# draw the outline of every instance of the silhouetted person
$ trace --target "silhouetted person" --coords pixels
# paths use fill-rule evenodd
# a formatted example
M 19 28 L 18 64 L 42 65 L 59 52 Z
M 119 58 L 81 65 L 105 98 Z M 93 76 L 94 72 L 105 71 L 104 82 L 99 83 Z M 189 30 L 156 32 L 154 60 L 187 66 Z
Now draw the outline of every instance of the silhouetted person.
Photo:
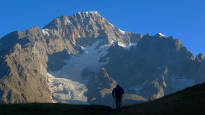
M 116 105 L 116 109 L 120 109 L 121 105 L 122 95 L 124 94 L 124 90 L 118 85 L 113 89 L 112 94 L 112 95 L 115 100 Z

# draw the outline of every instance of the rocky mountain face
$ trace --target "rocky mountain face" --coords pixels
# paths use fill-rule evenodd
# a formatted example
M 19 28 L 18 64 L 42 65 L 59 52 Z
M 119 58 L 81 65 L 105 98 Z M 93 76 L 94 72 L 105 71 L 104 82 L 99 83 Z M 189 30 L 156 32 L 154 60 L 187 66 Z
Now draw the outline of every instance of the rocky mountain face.
M 125 93 L 123 100 L 123 104 L 137 103 L 146 101 L 156 99 L 185 88 L 205 81 L 205 57 L 201 54 L 195 57 L 182 45 L 180 41 L 171 37 L 159 33 L 153 36 L 148 34 L 144 35 L 129 32 L 125 32 L 119 29 L 110 23 L 96 11 L 79 12 L 71 16 L 59 16 L 48 24 L 42 29 L 36 26 L 27 30 L 20 32 L 16 31 L 8 34 L 0 39 L 0 103 L 16 103 L 39 102 L 54 102 L 88 104 L 94 104 L 113 105 L 111 93 L 112 89 L 119 83 L 124 89 Z

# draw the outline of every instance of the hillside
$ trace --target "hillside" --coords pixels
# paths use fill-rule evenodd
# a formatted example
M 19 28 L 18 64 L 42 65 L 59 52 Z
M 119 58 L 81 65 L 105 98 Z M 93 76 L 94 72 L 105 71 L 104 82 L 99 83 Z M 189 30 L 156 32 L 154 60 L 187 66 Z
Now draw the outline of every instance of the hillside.
M 76 115 L 204 115 L 205 113 L 205 84 L 201 84 L 184 90 L 168 96 L 166 96 L 160 99 L 141 104 L 133 105 L 124 107 L 119 111 L 116 112 L 109 107 L 104 106 L 90 105 L 80 105 L 58 104 L 11 104 L 7 105 L 1 104 L 0 107 L 0 114 L 5 115 L 28 115 L 26 114 L 34 115 L 38 114 L 59 115 L 65 115 L 69 114 Z
M 104 115 L 111 111 L 112 111 L 112 109 L 108 107 L 103 106 L 89 105 L 91 106 L 85 105 L 78 105 L 60 104 L 51 104 L 53 103 L 48 104 L 44 103 L 45 104 L 10 104 L 6 105 L 2 104 L 0 106 L 0 114 L 3 115 Z
M 135 105 L 125 107 L 120 111 L 121 112 L 116 114 L 120 115 L 127 115 L 128 112 L 129 114 L 130 115 L 173 115 L 204 115 L 205 113 L 205 84 L 200 84 L 186 89 L 178 92 L 174 94 L 169 95 L 157 100 L 148 102 L 146 103 Z

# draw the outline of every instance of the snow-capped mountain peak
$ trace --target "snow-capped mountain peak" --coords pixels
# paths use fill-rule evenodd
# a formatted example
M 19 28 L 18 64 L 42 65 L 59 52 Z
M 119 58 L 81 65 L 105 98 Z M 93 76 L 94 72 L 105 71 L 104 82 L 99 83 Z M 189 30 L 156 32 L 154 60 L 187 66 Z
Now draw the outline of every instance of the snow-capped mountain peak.
M 157 33 L 156 35 L 160 37 L 164 37 L 167 36 L 162 33 Z
M 100 14 L 96 11 L 86 11 L 84 12 L 78 12 L 75 14 L 74 15 L 78 14 L 79 15 L 86 15 L 87 16 L 92 15 L 96 15 L 100 16 Z

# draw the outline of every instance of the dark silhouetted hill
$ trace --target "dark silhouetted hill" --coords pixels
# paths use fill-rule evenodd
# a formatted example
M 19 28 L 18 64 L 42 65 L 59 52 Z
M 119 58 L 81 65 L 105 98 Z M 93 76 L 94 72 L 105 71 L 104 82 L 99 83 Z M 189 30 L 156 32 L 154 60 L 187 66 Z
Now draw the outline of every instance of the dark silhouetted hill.
M 205 113 L 205 84 L 201 84 L 186 89 L 184 90 L 168 96 L 166 96 L 160 99 L 148 102 L 141 104 L 134 105 L 123 107 L 120 111 L 116 111 L 110 108 L 110 107 L 95 105 L 80 105 L 58 104 L 6 104 L 1 104 L 0 107 L 0 114 L 3 115 L 38 115 L 42 114 L 47 115 L 204 115 Z

